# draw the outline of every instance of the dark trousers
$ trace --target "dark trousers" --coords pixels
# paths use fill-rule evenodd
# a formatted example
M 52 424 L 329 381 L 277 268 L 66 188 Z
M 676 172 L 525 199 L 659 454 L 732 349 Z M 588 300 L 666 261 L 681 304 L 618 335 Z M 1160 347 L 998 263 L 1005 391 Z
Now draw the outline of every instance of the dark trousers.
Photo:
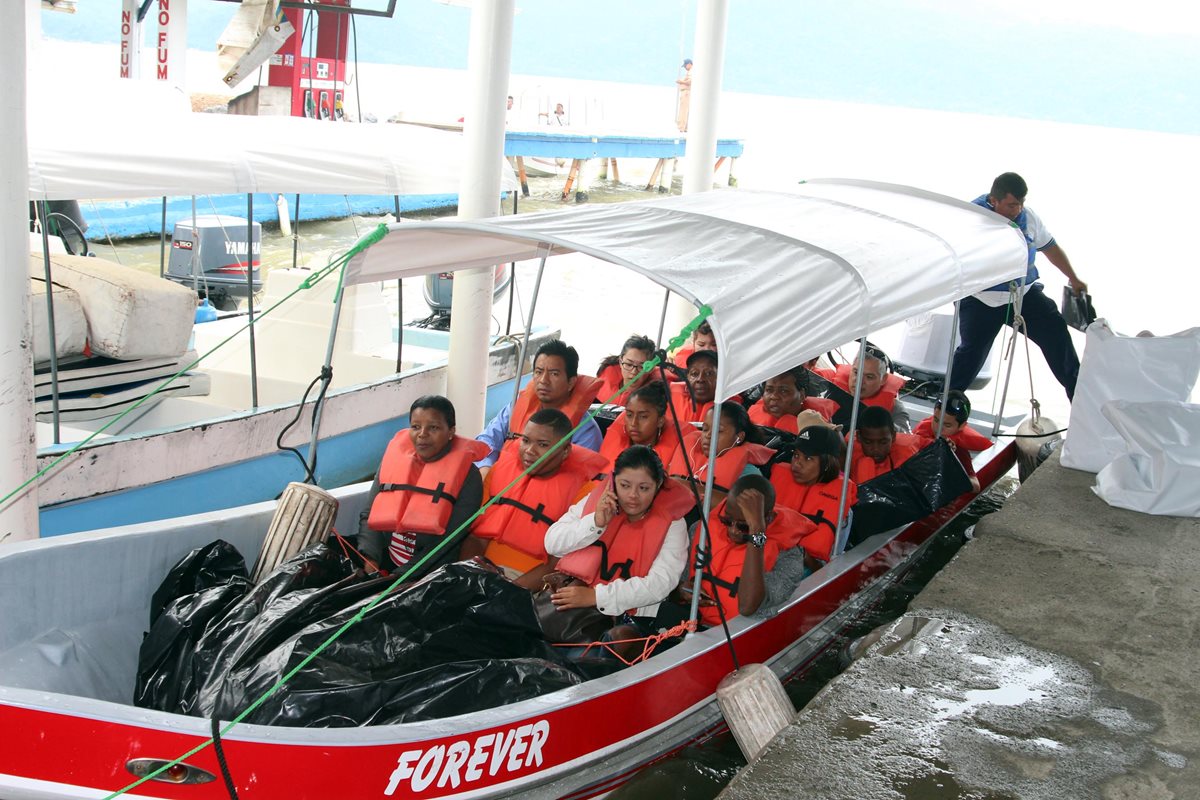
M 1066 391 L 1068 399 L 1073 399 L 1079 368 L 1079 361 L 1067 327 L 1056 305 L 1046 297 L 1041 284 L 1034 284 L 1025 295 L 1022 306 L 1022 312 L 1029 338 L 1041 349 L 1054 375 Z M 990 306 L 973 297 L 966 297 L 960 302 L 959 321 L 960 343 L 954 354 L 950 384 L 951 389 L 965 390 L 978 374 L 986 361 L 996 336 L 1004 324 L 1012 324 L 1012 304 L 996 307 Z

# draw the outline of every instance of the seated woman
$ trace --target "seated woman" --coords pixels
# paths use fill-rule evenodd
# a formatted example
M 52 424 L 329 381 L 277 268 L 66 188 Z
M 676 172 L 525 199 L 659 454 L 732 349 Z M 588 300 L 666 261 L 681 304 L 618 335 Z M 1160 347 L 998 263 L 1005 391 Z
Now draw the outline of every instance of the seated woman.
M 631 394 L 639 388 L 657 379 L 656 372 L 641 373 L 644 363 L 654 357 L 655 344 L 648 336 L 634 335 L 626 339 L 619 356 L 610 356 L 601 362 L 597 375 L 601 382 L 597 388 L 596 401 L 625 406 Z M 630 387 L 613 396 L 627 383 L 638 378 Z
M 723 499 L 735 481 L 743 475 L 762 474 L 755 465 L 766 465 L 776 452 L 762 444 L 760 431 L 750 423 L 747 412 L 741 404 L 733 401 L 720 403 L 719 422 L 716 428 L 717 454 L 713 487 L 713 504 Z M 683 441 L 671 462 L 669 473 L 691 491 L 687 484 L 692 484 L 699 493 L 703 493 L 708 471 L 708 459 L 713 434 L 713 409 L 706 414 L 701 431 L 685 432 Z
M 749 409 L 750 420 L 757 425 L 773 427 L 791 433 L 799 433 L 796 416 L 804 410 L 816 411 L 826 421 L 831 420 L 839 405 L 835 401 L 823 398 L 809 397 L 809 371 L 801 366 L 792 369 L 765 382 L 763 386 L 762 398 Z
M 706 350 L 716 352 L 716 338 L 708 321 L 702 323 L 693 331 L 688 344 L 676 351 L 673 358 L 674 363 L 677 367 L 686 368 L 689 357 L 696 352 Z
M 483 555 L 497 565 L 518 585 L 531 590 L 537 589 L 554 566 L 544 547 L 544 538 L 549 526 L 592 489 L 594 477 L 605 469 L 605 461 L 599 454 L 575 444 L 569 444 L 553 449 L 561 440 L 569 436 L 572 426 L 566 415 L 556 409 L 540 409 L 529 418 L 514 450 L 506 447 L 485 480 L 484 488 L 490 497 L 500 493 L 505 493 L 476 520 L 472 533 L 463 543 L 460 553 L 462 559 Z
M 684 566 L 689 542 L 683 516 L 693 503 L 689 494 L 667 478 L 660 458 L 649 447 L 634 445 L 617 456 L 612 477 L 571 508 L 545 534 L 545 548 L 549 555 L 558 557 L 557 571 L 577 579 L 576 583 L 557 589 L 550 598 L 559 611 L 592 607 L 613 618 L 629 613 L 637 622 L 653 620 L 659 605 L 676 585 Z
M 679 438 L 674 425 L 667 415 L 668 389 L 661 381 L 654 381 L 633 392 L 626 403 L 625 409 L 608 428 L 599 453 L 609 461 L 609 473 L 617 457 L 631 445 L 643 445 L 653 448 L 665 465 L 670 463 L 679 445 Z
M 799 541 L 812 562 L 828 562 L 833 555 L 843 476 L 839 459 L 841 448 L 840 438 L 833 429 L 818 425 L 813 425 L 802 430 L 797 436 L 792 459 L 788 468 L 778 465 L 772 470 L 771 483 L 775 489 L 777 505 L 793 509 L 815 523 L 814 529 Z M 857 487 L 852 480 L 848 486 L 846 508 L 850 508 L 857 500 Z
M 707 411 L 712 407 L 715 397 L 718 357 L 715 351 L 705 351 L 694 352 L 688 359 L 686 381 L 682 383 L 674 383 L 670 384 L 671 396 L 670 401 L 673 408 L 673 413 L 677 415 L 680 423 L 698 423 L 703 420 Z
M 760 475 L 746 475 L 735 481 L 727 498 L 714 508 L 709 517 L 708 526 L 711 542 L 707 548 L 701 586 L 704 595 L 699 606 L 700 621 L 711 626 L 739 615 L 750 615 L 757 611 L 767 595 L 767 580 L 782 553 L 792 548 L 815 527 L 794 510 L 776 505 L 774 486 Z M 689 574 L 680 587 L 680 601 L 690 605 L 697 561 L 695 544 L 700 537 L 693 531 Z M 776 593 L 781 594 L 786 590 L 777 586 Z M 795 587 L 794 583 L 785 593 L 790 594 Z
M 487 444 L 455 435 L 456 417 L 453 404 L 445 396 L 427 395 L 414 400 L 409 413 L 410 427 L 397 433 L 388 445 L 371 489 L 368 511 L 361 515 L 358 540 L 361 552 L 388 572 L 418 561 L 442 541 L 442 537 L 455 531 L 478 510 L 482 502 L 482 482 L 479 470 L 472 463 L 487 454 Z M 458 557 L 458 544 L 448 546 L 423 566 L 414 579 Z

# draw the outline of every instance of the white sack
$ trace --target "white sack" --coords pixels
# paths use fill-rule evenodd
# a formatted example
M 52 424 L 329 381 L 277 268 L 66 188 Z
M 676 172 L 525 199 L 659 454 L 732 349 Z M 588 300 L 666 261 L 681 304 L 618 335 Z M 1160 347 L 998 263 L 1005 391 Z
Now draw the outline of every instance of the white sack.
M 1129 450 L 1098 472 L 1095 493 L 1112 506 L 1158 515 L 1200 517 L 1200 405 L 1167 401 L 1139 403 L 1115 400 L 1103 406 L 1103 414 L 1118 432 Z
M 1115 333 L 1102 318 L 1088 327 L 1086 345 L 1071 411 L 1069 428 L 1061 451 L 1061 464 L 1072 468 L 1096 473 L 1127 450 L 1124 440 L 1101 412 L 1106 403 L 1117 400 L 1140 402 L 1165 401 L 1187 401 L 1200 373 L 1200 328 L 1194 328 L 1168 336 L 1150 337 L 1128 337 Z
M 57 354 L 59 358 L 83 354 L 87 341 L 87 320 L 78 294 L 70 289 L 55 284 L 53 297 Z M 30 314 L 32 325 L 32 340 L 35 364 L 50 362 L 48 311 L 46 303 L 46 284 L 44 280 L 31 279 Z

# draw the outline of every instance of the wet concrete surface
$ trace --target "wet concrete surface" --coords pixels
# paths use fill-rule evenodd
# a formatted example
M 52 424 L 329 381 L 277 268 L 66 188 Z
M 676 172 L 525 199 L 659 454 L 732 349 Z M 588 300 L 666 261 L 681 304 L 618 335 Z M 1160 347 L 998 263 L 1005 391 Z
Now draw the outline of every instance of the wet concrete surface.
M 1149 516 L 1109 507 L 1090 491 L 1095 476 L 1062 468 L 1054 456 L 1000 510 L 980 522 L 970 543 L 912 602 L 909 613 L 872 635 L 860 648 L 863 656 L 819 694 L 753 765 L 743 770 L 724 792 L 722 798 L 980 798 L 1103 798 L 1107 800 L 1167 800 L 1200 796 L 1200 520 Z

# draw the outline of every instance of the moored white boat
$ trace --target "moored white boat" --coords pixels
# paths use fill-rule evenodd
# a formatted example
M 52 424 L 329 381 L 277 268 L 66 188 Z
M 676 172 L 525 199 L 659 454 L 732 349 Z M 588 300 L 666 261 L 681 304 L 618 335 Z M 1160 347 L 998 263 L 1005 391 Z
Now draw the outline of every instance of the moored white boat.
M 717 395 L 725 398 L 844 341 L 1023 273 L 1026 256 L 1024 240 L 1001 220 L 965 203 L 913 190 L 858 182 L 812 182 L 795 193 L 731 192 L 494 220 L 403 225 L 352 263 L 350 276 L 366 281 L 442 268 L 445 263 L 484 265 L 544 253 L 580 253 L 641 272 L 710 310 L 721 353 Z M 265 503 L 192 517 L 25 543 L 0 551 L 0 600 L 27 610 L 0 621 L 0 727 L 17 733 L 0 752 L 0 793 L 8 797 L 103 797 L 132 782 L 132 759 L 171 760 L 208 740 L 212 722 L 127 706 L 150 596 L 165 570 L 191 548 L 222 537 L 249 555 L 256 553 L 274 508 Z M 352 729 L 305 729 L 239 725 L 222 737 L 224 756 L 237 789 L 262 797 L 592 797 L 613 789 L 640 767 L 721 726 L 713 693 L 732 663 L 720 630 L 713 628 L 626 670 L 553 693 L 470 715 L 423 722 Z M 921 522 L 870 537 L 806 578 L 779 613 L 767 619 L 736 618 L 730 627 L 741 663 L 761 662 L 786 675 L 821 648 L 831 631 L 867 601 L 882 579 L 903 569 L 923 542 L 967 502 L 964 496 Z M 140 785 L 130 796 L 218 798 L 227 794 L 219 779 L 208 783 Z M 1013 464 L 1012 445 L 997 445 L 975 459 L 981 483 L 987 486 Z M 340 489 L 339 529 L 352 531 L 368 487 Z M 187 764 L 216 776 L 221 769 L 211 746 L 185 759 Z

